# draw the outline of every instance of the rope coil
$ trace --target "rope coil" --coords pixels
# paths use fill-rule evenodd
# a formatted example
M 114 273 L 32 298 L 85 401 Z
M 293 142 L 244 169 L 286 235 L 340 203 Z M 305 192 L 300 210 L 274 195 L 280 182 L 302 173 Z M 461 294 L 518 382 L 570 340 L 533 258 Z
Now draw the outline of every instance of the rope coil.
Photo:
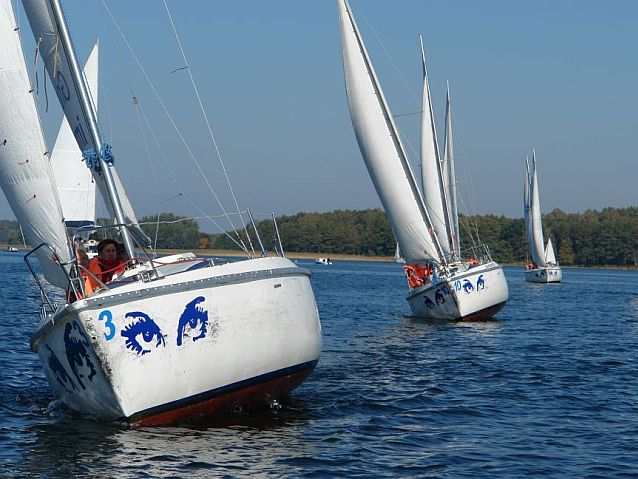
M 115 159 L 112 152 L 112 148 L 110 144 L 104 143 L 101 147 L 99 157 L 95 148 L 90 148 L 82 152 L 82 159 L 86 164 L 87 167 L 92 170 L 98 172 L 100 171 L 100 164 L 99 160 L 100 158 L 106 163 L 112 165 Z

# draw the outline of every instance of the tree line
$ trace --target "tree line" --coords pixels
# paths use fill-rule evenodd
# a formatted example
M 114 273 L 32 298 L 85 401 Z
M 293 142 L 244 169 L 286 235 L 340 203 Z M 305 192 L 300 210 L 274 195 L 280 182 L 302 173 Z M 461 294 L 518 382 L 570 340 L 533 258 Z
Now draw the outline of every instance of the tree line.
M 583 213 L 566 213 L 557 209 L 543 216 L 545 240 L 551 238 L 561 265 L 594 266 L 638 266 L 638 207 L 624 208 L 606 208 L 601 211 L 588 210 Z M 300 213 L 276 218 L 284 252 L 303 252 L 321 255 L 340 254 L 389 257 L 394 254 L 396 243 L 390 224 L 384 212 L 378 209 L 362 210 L 340 210 L 324 213 Z M 142 217 L 139 223 L 158 248 L 177 249 L 240 249 L 238 243 L 260 249 L 252 224 L 238 233 L 210 234 L 200 232 L 197 220 L 163 212 L 160 216 Z M 460 220 L 462 245 L 468 247 L 478 241 L 488 245 L 494 259 L 502 263 L 521 263 L 529 260 L 524 220 L 493 215 L 461 216 Z M 280 249 L 272 219 L 255 222 L 264 248 L 271 251 Z M 17 221 L 0 220 L 0 242 L 19 245 L 22 239 Z

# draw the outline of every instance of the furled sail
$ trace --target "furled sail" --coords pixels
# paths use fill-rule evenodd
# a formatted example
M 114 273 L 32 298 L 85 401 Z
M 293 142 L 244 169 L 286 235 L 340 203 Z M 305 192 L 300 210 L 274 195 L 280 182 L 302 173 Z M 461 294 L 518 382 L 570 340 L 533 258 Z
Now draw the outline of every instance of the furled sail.
M 62 215 L 45 144 L 21 46 L 18 27 L 16 23 L 11 0 L 0 0 L 0 184 L 28 242 L 34 247 L 44 243 L 50 244 L 62 262 L 69 262 L 71 257 Z M 45 279 L 53 285 L 63 288 L 68 286 L 66 274 L 54 260 L 49 249 L 40 247 L 37 254 Z
M 453 251 L 456 257 L 460 259 L 460 233 L 458 213 L 457 192 L 453 146 L 452 119 L 450 91 L 448 82 L 447 87 L 447 94 L 445 124 L 444 168 L 444 187 L 447 193 L 449 221 L 450 219 L 451 243 Z
M 544 244 L 541 217 L 540 203 L 539 196 L 536 166 L 535 149 L 533 151 L 531 170 L 530 193 L 529 192 L 530 202 L 530 222 L 531 236 L 529 240 L 530 243 L 532 259 L 536 265 L 542 267 L 546 266 L 544 250 Z
M 443 173 L 441 169 L 439 150 L 432 106 L 423 44 L 421 39 L 423 78 L 422 105 L 421 138 L 421 169 L 424 200 L 435 231 L 437 235 L 445 257 L 451 253 L 449 221 L 450 222 L 447 205 L 446 194 L 443 183 Z
M 338 0 L 346 92 L 355 134 L 368 171 L 383 205 L 389 217 L 403 256 L 409 265 L 425 259 L 442 260 L 440 247 L 436 243 L 436 239 L 430 236 L 431 223 L 418 187 L 375 73 L 348 4 L 346 0 Z
M 89 89 L 75 83 L 71 65 L 74 57 L 71 51 L 66 51 L 65 43 L 61 39 L 50 2 L 46 0 L 23 0 L 23 5 L 31 26 L 40 54 L 44 60 L 48 72 L 64 112 L 74 136 L 87 162 L 99 154 L 110 161 L 108 168 L 111 172 L 116 171 L 112 162 L 112 153 L 106 144 L 95 145 L 96 135 L 91 116 L 95 114 L 94 110 L 86 111 L 82 105 L 91 104 L 91 99 L 83 97 Z M 150 240 L 139 227 L 133 211 L 128 202 L 124 200 L 125 196 L 121 183 L 115 187 L 121 204 L 125 221 L 133 227 L 133 232 L 138 240 L 148 244 Z M 97 168 L 92 168 L 92 174 L 99 190 L 112 216 L 116 217 L 115 207 L 109 197 L 106 175 Z M 100 149 L 105 151 L 94 151 Z
M 94 225 L 96 218 L 96 184 L 89 169 L 82 162 L 82 155 L 67 119 L 63 117 L 62 122 L 51 156 L 51 161 L 66 226 L 72 228 Z M 84 66 L 84 73 L 92 95 L 93 103 L 97 112 L 98 84 L 98 62 L 99 48 L 97 42 Z

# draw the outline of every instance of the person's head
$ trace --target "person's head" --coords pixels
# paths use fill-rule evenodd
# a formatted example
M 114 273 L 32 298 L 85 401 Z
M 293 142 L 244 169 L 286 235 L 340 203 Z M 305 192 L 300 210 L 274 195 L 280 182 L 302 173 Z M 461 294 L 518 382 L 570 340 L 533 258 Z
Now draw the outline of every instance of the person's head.
M 108 261 L 115 261 L 117 258 L 117 244 L 115 240 L 110 239 L 106 239 L 99 242 L 97 247 L 98 255 L 101 259 Z

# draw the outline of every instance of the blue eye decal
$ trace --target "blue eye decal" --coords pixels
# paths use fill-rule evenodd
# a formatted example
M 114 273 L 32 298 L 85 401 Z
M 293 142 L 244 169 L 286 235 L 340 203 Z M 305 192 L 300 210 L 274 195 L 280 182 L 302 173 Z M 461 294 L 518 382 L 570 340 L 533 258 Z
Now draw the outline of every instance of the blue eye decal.
M 96 369 L 90 358 L 88 351 L 90 344 L 86 336 L 76 321 L 65 324 L 64 341 L 67 359 L 73 373 L 82 389 L 86 389 L 82 379 L 83 377 L 91 381 L 96 374 Z
M 181 346 L 185 338 L 192 337 L 192 341 L 196 341 L 206 336 L 208 329 L 208 312 L 199 304 L 205 301 L 205 297 L 199 296 L 187 304 L 178 322 L 177 337 L 177 346 Z
M 467 293 L 469 293 L 474 290 L 474 288 L 471 282 L 467 279 L 466 278 L 463 282 L 463 290 Z
M 430 298 L 426 296 L 424 300 L 424 303 L 428 308 L 433 309 L 435 306 L 431 299 Z
M 49 368 L 53 374 L 57 382 L 68 392 L 72 392 L 77 388 L 73 381 L 49 345 L 46 345 L 48 356 L 47 363 Z M 66 386 L 68 385 L 72 388 L 70 389 Z
M 126 347 L 139 355 L 144 355 L 152 351 L 150 349 L 146 349 L 152 342 L 157 349 L 160 345 L 165 346 L 165 338 L 157 324 L 147 315 L 141 312 L 130 312 L 125 315 L 127 319 L 131 318 L 134 320 L 121 331 L 121 335 L 126 338 Z

